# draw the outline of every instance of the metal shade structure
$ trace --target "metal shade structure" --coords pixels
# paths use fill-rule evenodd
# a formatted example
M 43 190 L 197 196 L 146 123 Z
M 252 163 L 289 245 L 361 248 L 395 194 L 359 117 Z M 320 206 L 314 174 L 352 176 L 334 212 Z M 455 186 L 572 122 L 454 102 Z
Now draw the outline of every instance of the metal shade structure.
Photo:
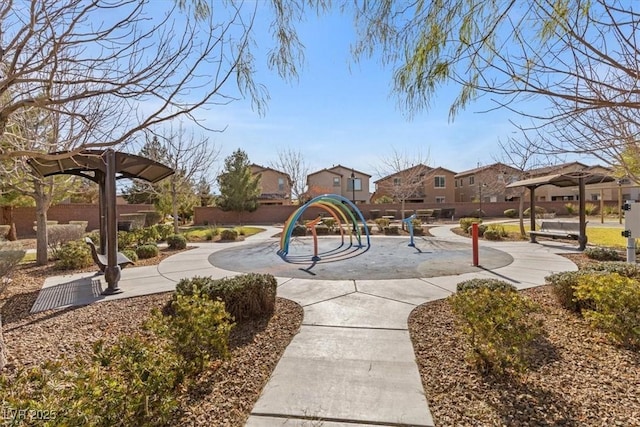
M 120 278 L 120 268 L 117 262 L 117 223 L 116 200 L 116 180 L 126 178 L 132 179 L 136 178 L 155 183 L 173 174 L 174 170 L 160 163 L 137 155 L 107 149 L 105 150 L 85 150 L 69 156 L 65 156 L 68 152 L 49 153 L 49 155 L 60 155 L 60 159 L 52 160 L 40 158 L 31 158 L 27 162 L 37 174 L 44 177 L 61 174 L 70 174 L 84 177 L 98 184 L 99 188 L 100 236 L 100 249 L 102 253 L 107 255 L 108 262 L 105 271 L 105 278 L 109 287 L 102 293 L 107 294 L 119 293 L 118 282 Z
M 559 187 L 571 187 L 578 186 L 579 192 L 579 221 L 580 235 L 578 239 L 580 250 L 585 250 L 587 242 L 586 230 L 585 197 L 585 189 L 586 185 L 616 181 L 612 176 L 584 171 L 578 171 L 564 174 L 557 174 L 517 181 L 507 185 L 506 188 L 527 187 L 530 191 L 530 209 L 532 213 L 530 216 L 530 227 L 532 231 L 536 231 L 535 216 L 535 189 L 545 185 L 553 185 Z M 530 242 L 537 243 L 535 235 L 530 234 Z

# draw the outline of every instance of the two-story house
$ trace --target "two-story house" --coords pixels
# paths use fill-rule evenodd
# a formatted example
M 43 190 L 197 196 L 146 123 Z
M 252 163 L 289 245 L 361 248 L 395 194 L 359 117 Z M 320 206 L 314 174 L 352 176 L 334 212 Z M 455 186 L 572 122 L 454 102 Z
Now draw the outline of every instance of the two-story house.
M 340 165 L 336 165 L 330 168 L 326 168 L 312 173 L 307 176 L 307 195 L 310 198 L 323 194 L 338 194 L 356 203 L 368 203 L 370 198 L 369 187 L 370 175 L 360 171 Z
M 499 162 L 493 164 L 472 169 L 458 173 L 454 176 L 455 197 L 457 202 L 499 202 L 507 200 L 513 200 L 518 194 L 518 189 L 505 189 L 506 185 L 521 179 L 522 172 L 517 169 Z
M 250 167 L 252 174 L 260 176 L 260 183 L 261 193 L 258 199 L 259 205 L 291 205 L 291 190 L 292 184 L 290 176 L 286 173 L 267 167 L 251 163 Z
M 449 170 L 445 168 L 439 167 L 433 168 L 423 164 L 417 165 L 389 175 L 375 181 L 375 200 L 384 196 L 389 197 L 395 201 L 401 201 L 403 200 L 407 203 L 440 203 L 455 202 L 455 197 L 454 180 L 455 172 Z

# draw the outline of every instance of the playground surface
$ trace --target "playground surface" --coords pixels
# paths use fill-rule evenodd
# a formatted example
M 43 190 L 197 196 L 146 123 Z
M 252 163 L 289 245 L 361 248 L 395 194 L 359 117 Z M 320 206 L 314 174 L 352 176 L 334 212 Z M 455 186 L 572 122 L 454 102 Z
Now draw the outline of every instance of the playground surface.
M 416 363 L 406 321 L 412 310 L 425 302 L 445 298 L 455 292 L 457 283 L 476 277 L 503 279 L 521 289 L 544 284 L 546 276 L 555 272 L 575 270 L 577 266 L 557 253 L 576 252 L 575 245 L 567 246 L 561 242 L 530 243 L 526 242 L 481 242 L 480 266 L 471 268 L 471 240 L 453 234 L 448 227 L 436 227 L 429 230 L 436 237 L 424 239 L 433 242 L 430 246 L 407 247 L 407 236 L 391 238 L 373 237 L 370 248 L 372 259 L 368 261 L 369 251 L 357 256 L 321 263 L 340 242 L 333 237 L 319 237 L 319 262 L 309 270 L 309 240 L 301 239 L 298 253 L 291 245 L 289 257 L 307 257 L 301 264 L 283 261 L 277 254 L 278 242 L 274 235 L 282 230 L 267 226 L 267 231 L 250 237 L 242 242 L 224 244 L 202 243 L 194 249 L 171 256 L 156 266 L 123 269 L 120 283 L 123 293 L 109 296 L 100 295 L 100 290 L 105 287 L 104 278 L 89 273 L 52 277 L 47 280 L 31 311 L 37 311 L 174 290 L 179 279 L 197 276 L 226 277 L 245 271 L 274 273 L 278 281 L 278 296 L 295 301 L 304 308 L 304 319 L 300 331 L 289 344 L 251 413 L 247 426 L 398 426 L 403 425 L 434 426 Z M 396 272 L 374 275 L 369 273 L 376 262 L 402 263 L 411 259 L 417 266 L 424 261 L 422 253 L 432 252 L 434 264 L 450 264 L 449 274 L 415 277 L 401 278 Z M 326 266 L 327 271 L 334 270 L 336 279 L 320 278 L 318 266 Z M 230 263 L 222 264 L 222 259 L 235 258 L 244 269 Z M 312 271 L 316 276 L 300 271 L 301 277 L 291 274 L 301 268 Z M 499 265 L 489 268 L 492 258 L 502 259 Z M 362 263 L 350 273 L 348 263 Z M 373 251 L 379 239 L 381 252 Z
M 312 237 L 297 237 L 292 239 L 289 246 L 289 252 L 285 257 L 278 256 L 278 242 L 264 241 L 212 253 L 209 257 L 209 261 L 212 265 L 227 270 L 241 272 L 260 272 L 282 277 L 333 280 L 355 280 L 359 279 L 380 280 L 426 278 L 475 272 L 479 268 L 472 265 L 472 249 L 468 241 L 459 242 L 429 237 L 414 237 L 414 246 L 408 246 L 409 237 L 372 237 L 372 246 L 358 246 L 357 242 L 350 243 L 348 238 L 344 243 L 338 236 L 319 236 L 318 241 L 318 250 L 319 260 L 313 260 L 314 248 Z M 503 267 L 513 262 L 513 257 L 507 253 L 496 248 L 482 247 L 479 252 L 479 256 L 482 261 L 482 267 L 489 270 Z

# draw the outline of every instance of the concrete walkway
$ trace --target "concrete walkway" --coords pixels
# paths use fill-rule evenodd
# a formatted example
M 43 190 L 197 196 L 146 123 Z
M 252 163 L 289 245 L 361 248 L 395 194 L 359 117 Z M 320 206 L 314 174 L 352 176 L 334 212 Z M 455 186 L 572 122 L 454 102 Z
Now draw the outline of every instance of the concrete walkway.
M 488 277 L 507 280 L 520 289 L 544 284 L 544 277 L 554 272 L 575 270 L 577 266 L 556 253 L 576 251 L 576 246 L 553 242 L 534 244 L 526 242 L 481 242 L 481 244 L 497 248 L 512 255 L 515 262 L 501 268 L 453 276 L 395 280 L 325 280 L 278 278 L 278 295 L 297 302 L 304 307 L 303 325 L 286 350 L 253 410 L 247 424 L 251 427 L 270 426 L 397 426 L 401 425 L 434 426 L 424 393 L 407 327 L 407 318 L 415 307 L 425 302 L 443 298 L 454 292 L 458 282 L 475 277 Z M 224 244 L 199 244 L 197 248 L 170 257 L 155 267 L 126 268 L 119 284 L 124 293 L 107 297 L 100 296 L 101 276 L 76 275 L 48 279 L 32 311 L 37 311 L 60 306 L 60 302 L 75 305 L 173 290 L 177 281 L 185 277 L 202 276 L 221 277 L 238 274 L 212 266 L 207 259 L 212 252 L 262 239 L 269 240 L 279 229 L 268 227 L 267 232 L 252 236 L 243 242 Z M 448 227 L 431 228 L 431 233 L 439 238 L 470 242 L 467 238 L 454 235 Z M 65 297 L 56 303 L 55 295 Z

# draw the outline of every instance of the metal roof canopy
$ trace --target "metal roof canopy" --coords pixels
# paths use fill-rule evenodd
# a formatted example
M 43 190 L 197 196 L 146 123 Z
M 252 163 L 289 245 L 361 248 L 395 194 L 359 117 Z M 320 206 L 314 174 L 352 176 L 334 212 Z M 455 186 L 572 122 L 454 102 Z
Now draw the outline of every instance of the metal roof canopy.
M 102 253 L 106 253 L 108 261 L 105 271 L 105 278 L 109 286 L 102 294 L 112 294 L 121 292 L 117 285 L 120 278 L 120 268 L 117 262 L 117 224 L 116 201 L 116 179 L 135 178 L 155 183 L 173 174 L 174 170 L 160 163 L 137 155 L 107 149 L 105 150 L 86 150 L 64 157 L 67 152 L 55 152 L 48 155 L 61 155 L 61 159 L 53 160 L 38 158 L 30 158 L 28 163 L 35 172 L 44 177 L 61 174 L 70 174 L 84 177 L 99 184 L 100 240 L 100 248 Z
M 535 189 L 545 185 L 553 185 L 559 187 L 567 187 L 578 186 L 579 190 L 579 214 L 580 234 L 578 239 L 579 245 L 579 250 L 585 250 L 587 242 L 586 230 L 585 197 L 585 186 L 588 185 L 616 181 L 614 177 L 606 175 L 582 171 L 578 171 L 564 174 L 557 174 L 517 181 L 507 185 L 506 188 L 527 187 L 530 191 L 530 210 L 533 214 L 530 217 L 530 227 L 532 231 L 536 231 L 535 222 Z M 537 243 L 535 236 L 530 234 L 530 242 Z

